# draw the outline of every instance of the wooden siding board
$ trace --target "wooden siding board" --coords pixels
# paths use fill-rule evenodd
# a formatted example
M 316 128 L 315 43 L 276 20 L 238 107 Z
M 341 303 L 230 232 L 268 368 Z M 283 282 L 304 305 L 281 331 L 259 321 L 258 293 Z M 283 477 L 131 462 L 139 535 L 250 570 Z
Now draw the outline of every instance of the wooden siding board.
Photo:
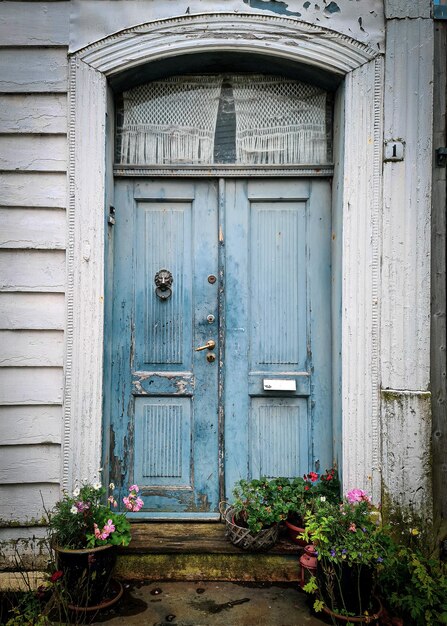
M 0 133 L 67 133 L 67 98 L 65 94 L 50 93 L 46 94 L 0 94 Z
M 59 483 L 60 465 L 61 450 L 59 445 L 51 444 L 29 446 L 27 445 L 15 446 L 0 446 L 0 483 L 5 484 L 44 483 Z
M 0 50 L 0 91 L 8 93 L 39 92 L 67 92 L 68 69 L 67 52 L 65 48 L 6 48 Z
M 51 209 L 0 208 L 0 248 L 15 249 L 51 249 L 64 250 L 66 243 L 66 215 L 65 210 Z
M 52 331 L 0 330 L 0 367 L 31 367 L 35 366 L 58 367 L 63 367 L 63 340 L 64 336 L 62 331 Z
M 67 201 L 67 185 L 65 173 L 54 173 L 2 172 L 0 175 L 0 186 L 2 192 L 0 201 L 3 207 L 11 206 L 45 208 L 65 208 Z
M 14 406 L 0 406 L 0 439 L 1 445 L 21 445 L 26 444 L 61 443 L 62 411 L 62 407 L 55 405 L 28 405 L 24 406 L 20 405 Z
M 20 484 L 20 497 L 18 497 L 18 487 L 15 485 L 0 485 L 0 523 L 6 524 L 13 522 L 29 523 L 33 521 L 35 522 L 41 519 L 44 513 L 42 502 L 47 510 L 51 510 L 58 499 L 60 494 L 59 484 L 51 483 L 37 483 L 32 484 Z M 6 539 L 12 539 L 12 531 L 20 531 L 20 529 L 9 528 L 0 530 L 0 541 Z M 45 535 L 47 528 L 34 529 L 39 530 Z M 21 528 L 21 535 L 23 538 L 24 532 Z
M 33 367 L 25 368 L 9 367 L 0 369 L 0 405 L 33 405 L 38 404 L 47 405 L 62 404 L 63 379 L 63 368 L 53 368 Z
M 65 288 L 65 255 L 63 251 L 34 250 L 18 251 L 0 250 L 0 291 L 53 292 L 63 292 Z
M 55 171 L 62 172 L 66 171 L 67 165 L 67 141 L 65 136 L 53 135 L 0 135 L 0 170 L 43 171 Z
M 40 293 L 0 293 L 0 328 L 13 330 L 16 329 L 26 329 L 35 330 L 46 329 L 63 330 L 65 326 L 65 299 L 63 294 L 50 293 L 46 294 Z
M 7 1 L 1 3 L 0 12 L 0 41 L 2 46 L 39 46 L 43 45 L 50 46 L 68 46 L 69 38 L 70 2 L 15 2 Z

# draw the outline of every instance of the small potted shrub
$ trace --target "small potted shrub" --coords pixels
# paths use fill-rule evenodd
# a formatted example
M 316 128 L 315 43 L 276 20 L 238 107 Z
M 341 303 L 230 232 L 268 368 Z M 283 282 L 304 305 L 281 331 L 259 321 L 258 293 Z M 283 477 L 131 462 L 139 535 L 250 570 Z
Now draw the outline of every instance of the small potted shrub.
M 221 511 L 225 519 L 227 530 L 227 536 L 233 544 L 243 549 L 259 551 L 271 548 L 277 540 L 279 531 L 278 523 L 284 519 L 284 513 L 283 502 L 280 496 L 279 483 L 275 480 L 262 479 L 242 480 L 237 482 L 233 491 L 234 499 L 232 505 Z
M 116 512 L 117 503 L 112 495 L 107 496 L 107 490 L 98 482 L 92 484 L 86 483 L 74 490 L 72 494 L 65 492 L 52 511 L 48 513 L 50 542 L 56 556 L 57 574 L 65 599 L 70 607 L 83 608 L 100 605 L 110 592 L 109 587 L 116 560 L 116 546 L 128 546 L 131 539 L 130 526 L 125 513 Z M 122 499 L 127 511 L 139 511 L 143 504 L 137 485 L 132 485 L 127 496 Z M 109 488 L 114 490 L 114 485 L 110 483 Z
M 303 589 L 310 592 L 317 592 L 317 598 L 314 604 L 315 611 L 324 610 L 337 622 L 359 623 L 374 623 L 378 618 L 380 607 L 374 595 L 375 587 L 378 571 L 386 560 L 390 547 L 390 540 L 381 527 L 380 513 L 371 505 L 369 498 L 365 492 L 359 489 L 355 489 L 348 493 L 342 504 L 334 504 L 323 496 L 316 500 L 316 506 L 306 514 L 304 538 L 314 544 L 317 554 L 317 573 Z

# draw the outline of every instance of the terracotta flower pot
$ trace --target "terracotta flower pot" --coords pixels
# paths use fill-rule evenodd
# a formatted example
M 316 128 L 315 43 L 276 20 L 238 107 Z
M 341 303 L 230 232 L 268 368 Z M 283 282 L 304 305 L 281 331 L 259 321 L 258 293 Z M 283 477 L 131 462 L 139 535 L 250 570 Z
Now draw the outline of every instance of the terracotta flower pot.
M 285 520 L 285 525 L 287 529 L 289 539 L 296 544 L 305 547 L 309 543 L 302 539 L 298 538 L 298 534 L 299 535 L 304 532 L 304 528 L 295 524 L 288 520 Z
M 91 548 L 75 550 L 63 548 L 53 545 L 56 556 L 57 569 L 63 572 L 63 576 L 59 579 L 68 604 L 78 608 L 100 605 L 108 591 L 116 561 L 116 547 L 112 545 L 107 545 Z

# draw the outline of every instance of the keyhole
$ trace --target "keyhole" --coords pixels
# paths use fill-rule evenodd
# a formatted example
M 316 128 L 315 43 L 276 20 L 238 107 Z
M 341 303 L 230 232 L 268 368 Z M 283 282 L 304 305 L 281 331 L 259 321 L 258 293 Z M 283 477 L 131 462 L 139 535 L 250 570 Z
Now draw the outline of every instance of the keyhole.
M 395 158 L 397 157 L 397 147 L 395 143 L 393 146 L 392 153 L 392 157 Z

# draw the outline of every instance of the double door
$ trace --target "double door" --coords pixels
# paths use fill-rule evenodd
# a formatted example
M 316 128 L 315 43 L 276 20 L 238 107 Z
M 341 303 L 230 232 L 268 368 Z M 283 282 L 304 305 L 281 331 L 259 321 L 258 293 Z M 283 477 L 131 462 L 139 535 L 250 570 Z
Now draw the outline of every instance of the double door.
M 113 304 L 110 323 L 111 375 L 106 391 L 110 413 L 109 457 L 111 478 L 119 490 L 135 482 L 141 487 L 145 504 L 139 515 L 143 518 L 187 518 L 210 519 L 218 516 L 218 500 L 231 497 L 231 490 L 237 479 L 264 476 L 295 476 L 332 465 L 331 368 L 331 280 L 330 253 L 331 231 L 330 186 L 326 180 L 253 179 L 249 180 L 128 179 L 116 181 L 116 222 L 113 235 Z

